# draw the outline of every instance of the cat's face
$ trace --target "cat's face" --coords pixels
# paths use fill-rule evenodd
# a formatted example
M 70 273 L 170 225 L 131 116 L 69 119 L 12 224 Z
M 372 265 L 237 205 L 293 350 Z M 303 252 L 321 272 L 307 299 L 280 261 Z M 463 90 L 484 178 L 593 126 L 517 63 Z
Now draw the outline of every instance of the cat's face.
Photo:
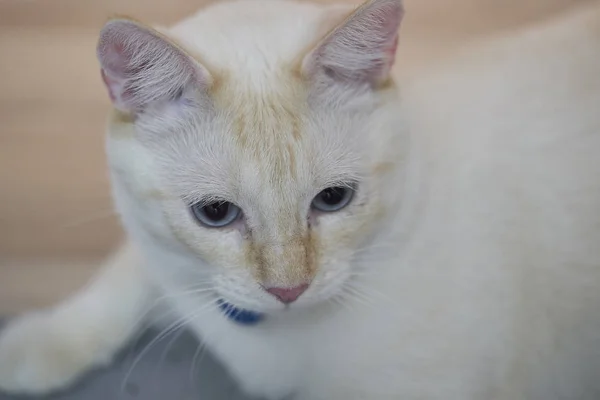
M 258 311 L 267 311 L 313 304 L 337 295 L 355 271 L 353 261 L 387 211 L 383 174 L 391 167 L 385 140 L 391 140 L 388 113 L 384 109 L 392 89 L 375 88 L 392 62 L 384 58 L 395 40 L 395 29 L 389 27 L 378 62 L 356 71 L 337 65 L 338 39 L 347 39 L 346 24 L 352 28 L 351 20 L 307 55 L 300 65 L 290 63 L 271 73 L 249 76 L 234 70 L 216 73 L 186 59 L 188 55 L 163 39 L 133 23 L 122 21 L 110 25 L 100 46 L 100 58 L 105 57 L 105 79 L 119 111 L 111 129 L 109 152 L 116 189 L 128 199 L 120 204 L 135 226 L 155 241 L 153 245 L 176 243 L 178 257 L 189 268 L 197 267 L 208 288 L 218 297 L 237 306 Z M 116 27 L 127 32 L 154 45 L 169 53 L 161 68 L 174 74 L 175 90 L 160 76 L 152 77 L 154 85 L 165 84 L 161 99 L 141 99 L 146 87 L 139 77 L 136 83 L 140 88 L 131 90 L 117 80 L 129 74 L 110 71 L 114 61 L 127 46 L 113 45 L 115 41 L 127 39 L 115 32 Z M 386 10 L 401 13 L 398 4 L 392 1 L 380 1 Z M 356 14 L 369 14 L 370 5 Z M 131 210 L 132 205 L 145 211 Z

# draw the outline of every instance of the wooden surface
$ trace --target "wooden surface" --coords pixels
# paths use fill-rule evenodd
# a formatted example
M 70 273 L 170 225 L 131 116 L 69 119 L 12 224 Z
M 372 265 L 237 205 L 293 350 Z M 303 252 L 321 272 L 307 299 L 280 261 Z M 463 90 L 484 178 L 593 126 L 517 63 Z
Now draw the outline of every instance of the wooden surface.
M 201 6 L 204 0 L 0 0 L 0 313 L 46 304 L 78 286 L 93 272 L 95 263 L 81 260 L 95 260 L 107 253 L 121 238 L 122 233 L 111 209 L 103 146 L 103 128 L 108 102 L 99 77 L 95 56 L 95 43 L 100 26 L 112 13 L 128 14 L 148 22 L 171 23 Z M 560 12 L 585 0 L 406 0 L 407 15 L 404 23 L 401 46 L 407 67 L 418 67 L 419 63 L 432 62 L 466 40 L 501 30 L 509 30 Z

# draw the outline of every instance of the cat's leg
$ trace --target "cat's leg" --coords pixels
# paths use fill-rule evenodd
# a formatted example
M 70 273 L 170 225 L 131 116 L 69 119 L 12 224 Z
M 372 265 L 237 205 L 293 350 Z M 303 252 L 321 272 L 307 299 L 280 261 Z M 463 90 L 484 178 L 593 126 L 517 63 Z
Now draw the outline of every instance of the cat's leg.
M 135 250 L 130 245 L 123 248 L 110 259 L 88 286 L 53 308 L 25 315 L 16 319 L 0 332 L 0 389 L 16 393 L 41 394 L 66 387 L 72 383 L 83 373 L 94 367 L 108 363 L 119 349 L 131 338 L 147 309 L 150 286 L 143 276 Z

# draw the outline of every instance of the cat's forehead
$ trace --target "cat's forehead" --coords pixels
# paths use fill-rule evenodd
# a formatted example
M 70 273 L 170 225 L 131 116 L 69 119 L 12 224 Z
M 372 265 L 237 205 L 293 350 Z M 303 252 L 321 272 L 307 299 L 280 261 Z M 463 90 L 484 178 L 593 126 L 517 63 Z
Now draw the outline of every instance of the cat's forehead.
M 242 197 L 260 203 L 271 203 L 275 198 L 280 205 L 292 206 L 304 196 L 312 196 L 317 189 L 326 187 L 329 183 L 344 181 L 353 171 L 356 153 L 350 135 L 349 123 L 310 103 L 307 89 L 301 81 L 288 76 L 273 76 L 269 85 L 246 84 L 233 76 L 222 82 L 220 88 L 211 94 L 213 105 L 208 113 L 210 118 L 197 118 L 195 124 L 185 124 L 186 130 L 162 138 L 170 144 L 159 146 L 160 158 L 168 163 L 161 168 L 169 175 L 167 179 L 183 196 L 200 197 L 207 192 L 238 201 Z
M 169 35 L 193 53 L 198 55 L 217 70 L 235 68 L 236 73 L 250 75 L 260 74 L 278 67 L 282 63 L 291 62 L 321 35 L 328 24 L 323 20 L 326 12 L 323 8 L 313 4 L 266 0 L 242 1 L 233 3 L 217 3 L 203 10 L 169 29 Z
M 244 82 L 240 79 L 233 77 L 214 93 L 213 97 L 218 114 L 223 121 L 221 125 L 226 127 L 225 132 L 217 133 L 230 136 L 229 142 L 234 148 L 229 150 L 239 152 L 247 161 L 256 163 L 262 174 L 269 174 L 269 180 L 297 178 L 298 170 L 306 157 L 310 157 L 315 146 L 306 125 L 309 116 L 307 95 L 302 84 L 291 75 L 283 76 L 275 74 L 270 81 L 260 82 Z
M 223 135 L 228 144 L 228 156 L 238 157 L 255 166 L 262 180 L 281 188 L 290 184 L 301 189 L 346 180 L 349 170 L 355 167 L 359 141 L 355 140 L 356 131 L 360 129 L 361 122 L 357 112 L 348 118 L 348 114 L 329 107 L 311 96 L 311 87 L 292 70 L 282 69 L 271 74 L 267 80 L 255 82 L 245 82 L 238 76 L 232 75 L 213 96 L 219 116 L 219 129 L 213 130 L 212 134 Z

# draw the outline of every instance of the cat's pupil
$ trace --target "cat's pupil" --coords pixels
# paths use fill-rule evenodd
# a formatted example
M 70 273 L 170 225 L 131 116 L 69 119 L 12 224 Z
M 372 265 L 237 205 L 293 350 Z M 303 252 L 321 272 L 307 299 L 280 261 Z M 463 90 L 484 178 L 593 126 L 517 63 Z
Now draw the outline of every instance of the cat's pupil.
M 218 221 L 223 220 L 227 216 L 229 208 L 229 203 L 225 202 L 218 203 L 213 203 L 203 207 L 204 212 L 207 218 L 213 221 Z
M 321 199 L 325 204 L 333 206 L 339 204 L 345 198 L 346 189 L 341 187 L 335 187 L 333 188 L 329 188 L 322 191 L 320 195 Z

